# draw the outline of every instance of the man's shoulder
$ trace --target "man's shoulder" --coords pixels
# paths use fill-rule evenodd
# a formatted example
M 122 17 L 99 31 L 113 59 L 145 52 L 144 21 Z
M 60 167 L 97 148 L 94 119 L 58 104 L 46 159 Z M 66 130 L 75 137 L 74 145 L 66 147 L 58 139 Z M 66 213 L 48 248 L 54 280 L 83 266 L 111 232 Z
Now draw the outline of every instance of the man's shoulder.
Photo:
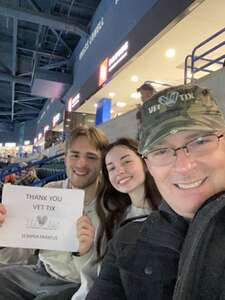
M 50 182 L 45 185 L 44 186 L 44 187 L 51 188 L 67 188 L 67 178 L 66 180 L 56 181 Z

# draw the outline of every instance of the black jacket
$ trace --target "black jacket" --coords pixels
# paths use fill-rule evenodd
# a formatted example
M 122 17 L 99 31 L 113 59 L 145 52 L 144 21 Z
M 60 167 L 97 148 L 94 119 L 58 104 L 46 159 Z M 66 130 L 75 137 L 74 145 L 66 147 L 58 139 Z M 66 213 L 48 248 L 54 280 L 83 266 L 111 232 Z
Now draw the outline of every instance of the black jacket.
M 213 197 L 199 210 L 191 224 L 188 231 L 180 258 L 178 278 L 173 298 L 175 300 L 225 300 L 225 193 L 223 192 Z
M 103 262 L 100 275 L 86 299 L 89 300 L 148 300 L 171 300 L 177 276 L 178 263 L 180 252 L 188 226 L 188 222 L 176 214 L 164 203 L 158 212 L 153 212 L 145 222 L 139 220 L 128 224 L 121 228 L 110 243 L 108 252 Z

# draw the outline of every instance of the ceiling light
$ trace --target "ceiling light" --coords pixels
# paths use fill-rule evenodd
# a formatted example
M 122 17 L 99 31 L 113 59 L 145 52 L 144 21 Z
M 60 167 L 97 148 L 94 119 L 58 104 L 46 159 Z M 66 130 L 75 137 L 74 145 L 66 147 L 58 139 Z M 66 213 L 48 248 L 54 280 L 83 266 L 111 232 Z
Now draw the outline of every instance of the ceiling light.
M 95 102 L 94 107 L 97 108 L 97 103 L 96 104 Z
M 114 92 L 110 92 L 109 95 L 110 98 L 113 98 L 116 94 Z
M 131 75 L 131 81 L 134 82 L 138 82 L 139 78 L 137 75 L 133 75 L 132 77 Z
M 131 94 L 130 97 L 134 99 L 140 99 L 141 96 L 139 92 L 135 92 Z
M 165 53 L 166 57 L 171 58 L 173 58 L 174 57 L 176 53 L 175 49 L 171 48 L 167 49 Z
M 128 104 L 126 102 L 122 102 L 118 101 L 117 103 L 116 101 L 116 106 L 118 107 L 122 107 L 121 108 L 126 106 Z

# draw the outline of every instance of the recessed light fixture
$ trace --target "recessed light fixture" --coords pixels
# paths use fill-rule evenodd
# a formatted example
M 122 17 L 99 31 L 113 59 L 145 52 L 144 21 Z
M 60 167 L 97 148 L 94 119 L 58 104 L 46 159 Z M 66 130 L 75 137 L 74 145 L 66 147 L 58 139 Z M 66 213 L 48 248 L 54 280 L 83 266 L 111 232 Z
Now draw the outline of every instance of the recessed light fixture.
M 97 108 L 97 103 L 94 103 L 94 107 Z
M 109 92 L 109 94 L 108 94 L 110 98 L 113 98 L 116 94 L 113 92 Z
M 131 94 L 130 97 L 134 99 L 140 99 L 141 97 L 140 93 L 139 92 L 135 92 Z
M 116 106 L 118 107 L 122 107 L 121 108 L 126 106 L 128 104 L 126 102 L 122 102 L 118 101 L 117 103 L 116 101 Z
M 175 55 L 176 54 L 176 50 L 172 48 L 168 48 L 170 49 L 167 49 L 165 53 L 166 57 L 171 58 L 173 58 Z
M 138 82 L 139 78 L 137 75 L 133 75 L 132 77 L 131 75 L 131 81 L 134 82 Z

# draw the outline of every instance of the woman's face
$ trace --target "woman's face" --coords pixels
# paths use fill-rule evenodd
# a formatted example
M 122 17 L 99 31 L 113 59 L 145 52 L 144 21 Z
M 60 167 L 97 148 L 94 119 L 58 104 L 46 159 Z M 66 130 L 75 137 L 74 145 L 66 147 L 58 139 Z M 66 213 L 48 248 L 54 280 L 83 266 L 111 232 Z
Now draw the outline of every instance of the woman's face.
M 120 147 L 119 145 L 112 148 L 106 155 L 105 162 L 109 177 L 109 179 L 113 187 L 120 192 L 124 193 L 128 193 L 132 192 L 140 185 L 144 183 L 145 179 L 145 175 L 143 163 L 140 157 L 133 151 L 127 147 L 122 145 Z

